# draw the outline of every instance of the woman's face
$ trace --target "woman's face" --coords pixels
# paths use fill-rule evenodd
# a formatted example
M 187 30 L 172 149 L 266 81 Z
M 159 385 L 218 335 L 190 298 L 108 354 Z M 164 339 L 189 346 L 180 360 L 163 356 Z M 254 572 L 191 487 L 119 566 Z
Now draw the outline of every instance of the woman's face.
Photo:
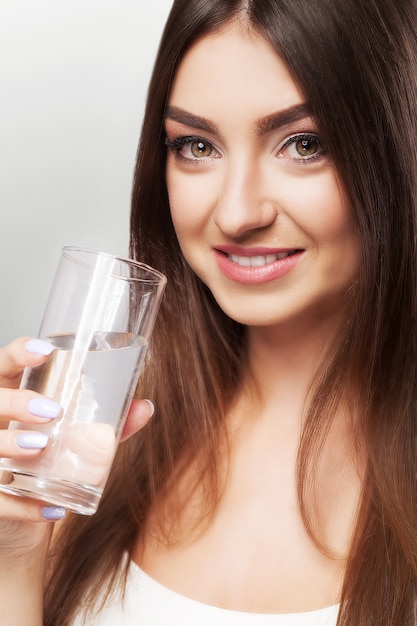
M 346 293 L 357 275 L 359 259 L 358 239 L 349 208 L 332 162 L 320 140 L 319 129 L 310 114 L 308 104 L 280 58 L 266 40 L 242 27 L 235 26 L 206 37 L 189 50 L 180 64 L 172 87 L 165 122 L 168 149 L 167 182 L 173 222 L 183 254 L 192 268 L 210 289 L 221 308 L 233 319 L 248 325 L 274 325 L 298 319 L 324 319 L 340 312 L 345 304 Z

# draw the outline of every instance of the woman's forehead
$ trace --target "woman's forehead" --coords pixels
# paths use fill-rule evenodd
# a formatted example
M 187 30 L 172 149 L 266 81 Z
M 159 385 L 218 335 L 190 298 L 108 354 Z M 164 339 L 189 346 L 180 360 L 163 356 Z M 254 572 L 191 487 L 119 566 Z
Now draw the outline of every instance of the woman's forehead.
M 231 115 L 238 114 L 240 109 L 257 108 L 257 117 L 262 118 L 276 111 L 293 107 L 304 102 L 303 94 L 293 79 L 287 67 L 269 42 L 253 31 L 234 25 L 225 30 L 207 35 L 191 47 L 184 56 L 177 69 L 169 97 L 169 105 L 198 113 L 211 119 L 218 114 L 228 111 Z

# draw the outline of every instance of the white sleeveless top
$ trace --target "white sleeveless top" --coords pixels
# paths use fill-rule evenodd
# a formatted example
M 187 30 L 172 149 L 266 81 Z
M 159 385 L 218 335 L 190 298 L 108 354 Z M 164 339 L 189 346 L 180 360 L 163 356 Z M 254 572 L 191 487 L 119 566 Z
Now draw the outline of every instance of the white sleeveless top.
M 338 605 L 310 612 L 290 614 L 262 614 L 239 612 L 210 606 L 183 596 L 161 585 L 132 562 L 129 573 L 124 601 L 118 596 L 113 595 L 107 600 L 103 609 L 86 617 L 81 613 L 73 623 L 73 626 L 232 626 L 336 626 Z

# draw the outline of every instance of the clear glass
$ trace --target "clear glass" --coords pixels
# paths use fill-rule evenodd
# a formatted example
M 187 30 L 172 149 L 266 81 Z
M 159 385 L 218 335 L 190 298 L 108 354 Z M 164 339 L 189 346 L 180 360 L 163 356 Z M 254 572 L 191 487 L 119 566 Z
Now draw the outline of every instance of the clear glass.
M 65 247 L 53 283 L 38 336 L 55 345 L 55 350 L 44 365 L 26 369 L 20 387 L 36 391 L 60 404 L 62 408 L 60 416 L 44 425 L 30 425 L 13 421 L 8 428 L 45 432 L 49 438 L 47 447 L 34 459 L 10 458 L 0 460 L 0 490 L 7 493 L 36 498 L 81 514 L 93 514 L 99 504 L 137 383 L 166 282 L 164 275 L 147 265 L 85 248 Z

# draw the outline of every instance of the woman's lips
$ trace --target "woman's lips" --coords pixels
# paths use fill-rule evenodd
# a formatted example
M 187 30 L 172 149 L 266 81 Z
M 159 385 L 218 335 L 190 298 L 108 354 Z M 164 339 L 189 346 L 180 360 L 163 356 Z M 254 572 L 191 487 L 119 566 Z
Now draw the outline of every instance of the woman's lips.
M 305 250 L 299 248 L 274 250 L 262 248 L 243 249 L 235 247 L 214 248 L 215 257 L 220 271 L 228 278 L 234 281 L 246 284 L 258 284 L 275 280 L 281 278 L 289 273 L 298 263 Z

